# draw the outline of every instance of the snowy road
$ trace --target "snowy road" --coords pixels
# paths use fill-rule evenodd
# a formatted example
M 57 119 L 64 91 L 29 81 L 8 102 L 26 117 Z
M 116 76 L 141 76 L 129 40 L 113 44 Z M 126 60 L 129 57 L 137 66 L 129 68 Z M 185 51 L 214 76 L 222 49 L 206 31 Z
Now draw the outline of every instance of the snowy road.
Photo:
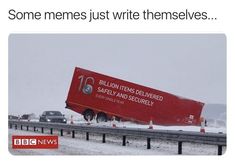
M 102 143 L 101 140 L 102 139 L 101 135 L 94 134 L 90 136 L 90 140 L 88 141 L 85 140 L 85 135 L 82 133 L 77 133 L 75 139 L 71 138 L 71 135 L 68 134 L 62 137 L 59 136 L 59 148 L 57 149 L 11 149 L 11 139 L 12 135 L 43 135 L 39 133 L 35 133 L 31 131 L 23 131 L 19 130 L 9 129 L 9 150 L 11 154 L 18 155 L 177 155 L 177 143 L 173 142 L 156 140 L 151 140 L 151 150 L 146 149 L 146 139 L 128 138 L 127 141 L 127 146 L 122 146 L 122 141 L 121 137 L 113 136 L 106 136 L 106 143 Z M 183 154 L 190 155 L 217 155 L 217 147 L 212 145 L 203 145 L 199 144 L 183 143 Z M 46 133 L 50 133 L 48 129 Z M 60 133 L 55 132 L 56 135 Z M 223 152 L 226 150 L 223 148 Z

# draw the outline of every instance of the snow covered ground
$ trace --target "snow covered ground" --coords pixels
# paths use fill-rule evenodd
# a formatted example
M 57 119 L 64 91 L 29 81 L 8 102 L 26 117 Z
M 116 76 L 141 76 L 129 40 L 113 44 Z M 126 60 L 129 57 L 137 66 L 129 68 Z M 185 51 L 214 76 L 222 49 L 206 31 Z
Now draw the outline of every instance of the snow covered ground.
M 200 130 L 200 126 L 169 126 L 153 125 L 154 130 L 155 129 L 162 130 L 177 130 L 188 131 L 192 131 L 199 132 Z M 117 126 L 118 127 L 135 128 L 142 128 L 146 129 L 150 126 L 149 125 L 139 124 L 127 121 L 123 122 L 115 121 L 115 123 Z M 226 133 L 226 127 L 224 126 L 218 126 L 213 125 L 205 127 L 206 132 L 221 133 Z M 91 123 L 92 125 L 103 126 L 112 126 L 112 122 L 111 121 L 99 123 L 95 123 L 97 122 L 94 120 L 92 120 Z M 87 122 L 82 118 L 78 118 L 74 120 L 75 125 L 76 124 L 86 124 Z M 68 123 L 70 123 L 70 120 L 68 120 Z
M 21 149 L 13 150 L 11 147 L 11 139 L 12 135 L 42 135 L 41 133 L 37 133 L 30 131 L 23 131 L 19 130 L 9 129 L 9 150 L 11 154 L 18 155 L 176 155 L 178 150 L 177 142 L 166 141 L 160 140 L 151 140 L 151 149 L 147 150 L 147 144 L 146 139 L 135 138 L 131 137 L 127 137 L 127 142 L 126 146 L 122 146 L 122 137 L 110 135 L 106 135 L 106 143 L 102 143 L 102 136 L 98 134 L 90 134 L 90 140 L 86 142 L 86 137 L 85 133 L 77 132 L 76 134 L 76 138 L 71 138 L 71 134 L 65 134 L 63 137 L 59 136 L 59 149 Z M 217 146 L 211 145 L 207 145 L 188 143 L 183 143 L 183 154 L 188 155 L 217 155 Z M 218 117 L 223 115 L 210 116 L 208 115 L 209 122 L 207 127 L 205 127 L 206 132 L 222 133 L 226 133 L 226 118 Z M 199 132 L 201 127 L 197 126 L 167 126 L 153 125 L 153 129 L 164 130 L 173 130 L 192 131 Z M 122 122 L 115 121 L 116 127 L 137 128 L 141 128 L 146 129 L 150 126 L 126 121 Z M 87 124 L 82 115 L 74 113 L 73 120 L 74 124 Z M 104 126 L 109 126 L 111 127 L 113 123 L 111 121 L 99 123 L 92 119 L 91 125 Z M 70 123 L 71 116 L 67 115 L 68 123 Z M 227 147 L 223 147 L 223 154 L 225 151 Z M 45 134 L 48 133 L 49 135 L 49 130 L 45 130 Z M 53 133 L 59 135 L 59 132 L 55 132 Z M 38 119 L 34 119 L 33 121 L 38 121 Z
M 127 145 L 122 147 L 122 137 L 116 136 L 106 135 L 106 143 L 102 143 L 102 136 L 98 134 L 90 134 L 89 141 L 86 141 L 85 134 L 80 132 L 76 132 L 76 138 L 71 138 L 71 134 L 65 134 L 63 137 L 59 136 L 59 148 L 57 149 L 11 149 L 11 139 L 12 135 L 42 135 L 41 133 L 37 133 L 30 131 L 24 131 L 19 130 L 9 129 L 9 152 L 15 155 L 176 155 L 178 147 L 176 142 L 157 140 L 151 140 L 151 149 L 146 149 L 146 139 L 134 138 L 127 137 Z M 188 155 L 217 155 L 217 146 L 211 145 L 206 145 L 187 143 L 183 143 L 183 154 Z M 49 134 L 49 130 L 45 130 L 47 131 L 43 135 Z M 59 135 L 59 131 L 54 133 L 55 135 Z M 223 148 L 223 152 L 225 152 L 226 148 Z

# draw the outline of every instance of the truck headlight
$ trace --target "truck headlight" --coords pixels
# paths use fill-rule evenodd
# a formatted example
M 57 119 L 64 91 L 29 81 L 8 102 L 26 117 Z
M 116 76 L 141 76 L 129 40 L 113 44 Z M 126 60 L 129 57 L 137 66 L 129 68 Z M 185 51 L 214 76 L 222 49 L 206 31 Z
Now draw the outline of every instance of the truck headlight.
M 50 122 L 52 120 L 50 119 L 46 119 L 47 122 Z

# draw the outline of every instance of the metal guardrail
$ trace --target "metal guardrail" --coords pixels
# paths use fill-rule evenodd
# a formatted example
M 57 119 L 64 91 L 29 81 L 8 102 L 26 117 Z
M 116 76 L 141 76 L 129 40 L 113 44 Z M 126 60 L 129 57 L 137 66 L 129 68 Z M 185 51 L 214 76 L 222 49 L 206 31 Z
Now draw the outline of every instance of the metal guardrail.
M 126 147 L 126 137 L 138 137 L 147 138 L 147 149 L 151 149 L 151 139 L 156 139 L 172 141 L 178 142 L 178 154 L 182 154 L 182 144 L 185 142 L 198 143 L 202 144 L 217 145 L 218 147 L 218 155 L 222 155 L 222 147 L 226 145 L 226 134 L 214 133 L 206 133 L 183 131 L 159 130 L 146 129 L 134 128 L 121 128 L 117 127 L 115 128 L 111 127 L 86 125 L 84 124 L 67 124 L 53 123 L 31 122 L 15 120 L 8 120 L 9 128 L 21 129 L 25 126 L 28 131 L 31 126 L 35 132 L 37 128 L 41 128 L 41 133 L 44 133 L 44 129 L 49 129 L 51 134 L 53 134 L 53 130 L 59 130 L 62 137 L 64 131 L 70 131 L 72 134 L 72 138 L 75 138 L 75 131 L 86 132 L 86 140 L 89 140 L 89 133 L 95 133 L 102 134 L 102 142 L 105 143 L 105 138 L 106 134 L 116 135 L 118 136 L 122 136 L 122 145 Z

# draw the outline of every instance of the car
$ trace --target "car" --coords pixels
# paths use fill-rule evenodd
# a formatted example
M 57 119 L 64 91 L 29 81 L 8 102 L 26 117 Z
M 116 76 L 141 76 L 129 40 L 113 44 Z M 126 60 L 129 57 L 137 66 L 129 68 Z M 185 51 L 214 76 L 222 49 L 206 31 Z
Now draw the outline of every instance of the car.
M 33 118 L 34 120 L 36 116 L 34 116 L 36 115 L 32 113 L 30 114 L 23 114 L 20 118 L 20 120 L 25 121 L 31 121 Z
M 20 118 L 17 116 L 12 115 L 8 115 L 8 119 L 16 120 Z
M 30 115 L 29 114 L 25 114 L 21 116 L 20 119 L 23 120 L 30 120 Z
M 67 123 L 67 120 L 63 114 L 59 111 L 44 111 L 40 117 L 39 122 L 44 122 L 59 123 Z

